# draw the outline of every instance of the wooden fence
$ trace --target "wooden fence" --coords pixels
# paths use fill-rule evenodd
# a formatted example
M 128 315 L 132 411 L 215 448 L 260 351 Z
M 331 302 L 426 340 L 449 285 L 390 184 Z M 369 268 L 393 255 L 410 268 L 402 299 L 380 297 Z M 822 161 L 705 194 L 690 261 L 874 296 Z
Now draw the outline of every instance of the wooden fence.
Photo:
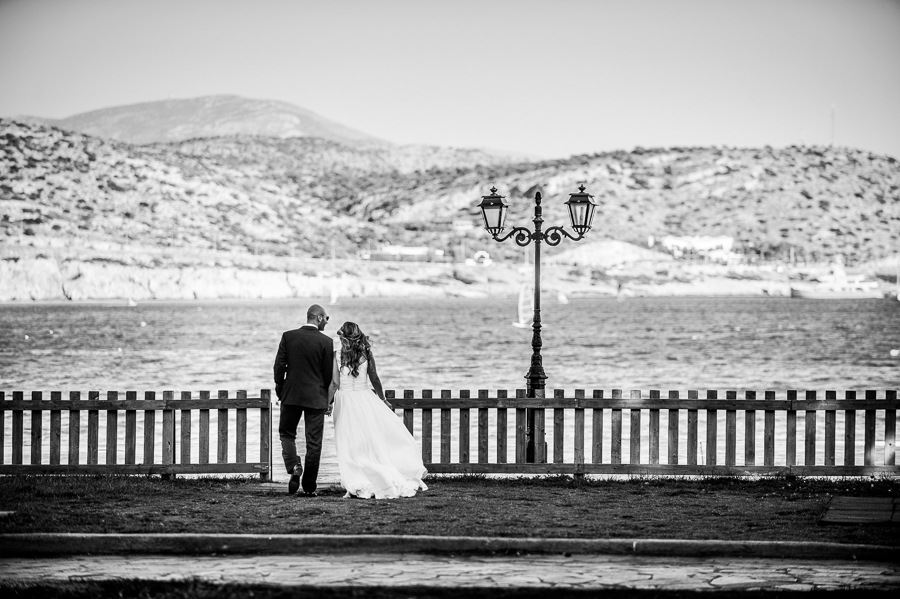
M 385 392 L 409 430 L 417 437 L 427 469 L 433 473 L 527 473 L 662 475 L 754 475 L 790 473 L 807 476 L 900 475 L 895 453 L 897 390 L 855 392 L 815 391 L 759 392 L 713 391 L 688 391 L 685 399 L 677 391 L 613 392 L 576 390 L 571 396 L 558 389 L 548 398 L 527 398 L 523 389 L 509 397 L 507 391 L 440 391 Z M 214 400 L 206 390 L 195 400 L 190 392 L 146 392 L 141 400 L 130 390 L 122 400 L 117 392 L 88 392 L 86 400 L 79 392 L 49 394 L 13 392 L 10 400 L 0 391 L 0 448 L 6 448 L 6 418 L 11 418 L 11 464 L 0 450 L 0 472 L 177 474 L 182 473 L 255 473 L 271 481 L 272 402 L 270 390 L 262 390 L 257 398 L 239 390 L 234 398 L 222 390 Z M 259 461 L 248 463 L 248 410 L 258 410 Z M 106 464 L 99 464 L 100 411 L 106 413 Z M 62 464 L 62 412 L 68 412 L 68 459 Z M 30 461 L 24 464 L 25 412 L 30 412 Z M 49 456 L 43 456 L 44 413 L 49 411 Z M 533 439 L 536 463 L 526 463 L 526 447 Z M 210 463 L 210 440 L 215 429 L 216 461 Z M 138 414 L 143 419 L 143 442 L 138 446 Z M 857 439 L 857 415 L 861 412 L 862 439 Z M 216 428 L 210 428 L 210 411 L 216 415 Z M 162 411 L 160 436 L 156 424 L 158 411 Z M 82 446 L 82 430 L 86 430 L 87 444 Z M 142 447 L 141 462 L 137 461 L 137 447 Z M 857 447 L 862 449 L 862 459 L 857 461 Z M 118 416 L 124 411 L 124 428 Z M 86 428 L 81 414 L 87 412 Z
M 229 397 L 228 391 L 219 391 L 215 399 L 210 398 L 210 391 L 201 391 L 195 400 L 190 392 L 182 392 L 176 400 L 174 391 L 145 392 L 142 400 L 135 391 L 126 391 L 122 400 L 118 392 L 109 391 L 103 399 L 99 391 L 89 391 L 86 400 L 80 392 L 70 392 L 65 400 L 60 392 L 51 392 L 48 399 L 39 391 L 31 392 L 29 399 L 22 391 L 13 392 L 10 400 L 0 391 L 0 474 L 21 473 L 107 473 L 171 475 L 181 473 L 258 473 L 263 480 L 271 480 L 271 390 L 262 390 L 259 397 L 248 397 L 246 391 L 237 391 L 236 397 Z M 258 410 L 259 430 L 259 460 L 247 462 L 247 430 L 248 410 Z M 30 458 L 28 464 L 23 462 L 25 412 L 30 412 Z M 105 464 L 98 463 L 100 443 L 100 412 L 106 413 Z M 216 415 L 216 460 L 210 463 L 210 410 Z M 62 412 L 68 413 L 67 437 L 68 453 L 66 463 L 62 464 Z M 44 460 L 43 452 L 44 412 L 49 412 L 49 460 Z M 5 463 L 6 421 L 7 416 L 11 419 L 11 463 Z M 141 462 L 137 462 L 138 434 L 137 426 L 138 414 L 142 414 L 143 426 Z M 82 445 L 82 412 L 86 412 L 86 448 Z M 156 414 L 161 412 L 162 435 L 157 435 Z M 192 427 L 195 412 L 198 416 L 198 432 L 194 438 Z M 232 434 L 234 439 L 234 460 L 229 460 Z M 179 435 L 176 439 L 176 411 L 180 417 Z M 123 452 L 120 456 L 120 433 L 124 435 Z M 124 413 L 124 428 L 119 418 L 120 412 Z M 161 445 L 161 452 L 157 452 L 157 438 Z M 82 461 L 82 455 L 86 449 L 86 460 Z
M 810 476 L 900 475 L 895 454 L 897 390 L 842 393 L 806 391 L 802 398 L 791 389 L 778 400 L 775 391 L 745 391 L 739 399 L 737 391 L 726 391 L 721 399 L 717 391 L 706 391 L 702 400 L 699 391 L 688 391 L 686 399 L 670 390 L 664 398 L 660 391 L 630 391 L 627 397 L 618 389 L 605 398 L 603 390 L 594 390 L 589 398 L 582 389 L 571 395 L 557 389 L 551 398 L 526 398 L 522 389 L 512 398 L 504 391 L 479 390 L 475 398 L 466 390 L 455 397 L 443 390 L 438 398 L 426 389 L 417 396 L 413 391 L 403 391 L 403 398 L 390 391 L 388 397 L 410 431 L 418 430 L 424 464 L 431 473 L 540 473 L 674 475 L 752 475 L 789 473 Z M 535 463 L 524 463 L 528 441 L 527 410 L 534 409 Z M 864 420 L 862 464 L 856 463 L 856 416 L 862 411 Z M 439 410 L 439 455 L 434 459 L 434 411 Z M 798 413 L 803 413 L 802 464 L 798 462 Z M 623 464 L 623 416 L 627 412 L 628 462 Z M 738 462 L 739 414 L 743 421 L 743 459 Z M 451 455 L 454 413 L 456 417 L 458 460 Z M 783 437 L 783 463 L 776 462 L 776 437 Z M 699 449 L 700 415 L 704 415 L 705 451 Z M 477 439 L 471 444 L 472 409 L 477 411 Z M 840 436 L 843 441 L 843 464 L 834 463 Z M 757 431 L 762 420 L 762 460 L 757 451 Z M 566 411 L 574 419 L 571 438 L 567 438 Z M 883 419 L 883 434 L 877 447 L 876 421 Z M 546 434 L 548 411 L 552 410 L 552 440 Z M 785 429 L 776 435 L 776 417 L 779 413 Z M 660 456 L 661 435 L 665 435 L 666 455 Z M 824 430 L 819 430 L 817 415 L 824 412 Z M 585 421 L 590 422 L 590 437 L 585 446 Z M 817 441 L 824 437 L 824 452 L 817 454 Z M 660 428 L 660 413 L 667 417 L 666 431 Z M 648 443 L 645 460 L 641 460 L 643 439 Z M 719 420 L 724 413 L 724 431 L 719 431 Z M 724 443 L 724 460 L 720 460 L 720 443 Z M 573 459 L 564 459 L 569 448 Z M 838 421 L 843 420 L 843 430 L 838 430 Z M 515 417 L 514 427 L 507 419 Z M 687 446 L 682 456 L 680 446 Z

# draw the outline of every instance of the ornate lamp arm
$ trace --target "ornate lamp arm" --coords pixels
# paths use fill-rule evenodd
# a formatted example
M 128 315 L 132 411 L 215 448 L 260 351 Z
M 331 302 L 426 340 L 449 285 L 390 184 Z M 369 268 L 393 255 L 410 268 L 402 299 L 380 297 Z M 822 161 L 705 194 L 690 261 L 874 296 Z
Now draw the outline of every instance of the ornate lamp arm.
M 505 235 L 499 238 L 497 235 L 493 235 L 493 239 L 498 242 L 502 242 L 515 235 L 515 243 L 522 247 L 528 246 L 534 238 L 534 233 L 528 229 L 523 227 L 514 227 Z
M 578 241 L 584 238 L 584 233 L 578 234 L 577 237 L 572 235 L 560 226 L 553 226 L 545 230 L 542 235 L 544 241 L 551 246 L 557 246 L 562 240 L 563 236 L 568 238 L 574 241 Z

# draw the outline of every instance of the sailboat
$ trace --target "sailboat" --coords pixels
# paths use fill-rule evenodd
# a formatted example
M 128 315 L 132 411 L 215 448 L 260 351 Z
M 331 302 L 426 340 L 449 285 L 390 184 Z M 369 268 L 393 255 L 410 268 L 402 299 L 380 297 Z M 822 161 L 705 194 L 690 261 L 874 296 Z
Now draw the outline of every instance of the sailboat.
M 900 260 L 898 260 L 896 264 L 895 282 L 896 286 L 896 299 L 900 302 Z
M 560 304 L 568 304 L 569 300 L 567 296 L 565 295 L 563 291 L 559 291 L 557 295 L 557 299 Z
M 533 324 L 534 306 L 534 289 L 529 285 L 523 285 L 520 289 L 518 301 L 518 321 L 512 323 L 512 325 L 518 328 L 531 328 Z
M 337 303 L 338 299 L 338 293 L 336 289 L 332 287 L 330 294 L 330 298 L 329 305 L 334 305 Z

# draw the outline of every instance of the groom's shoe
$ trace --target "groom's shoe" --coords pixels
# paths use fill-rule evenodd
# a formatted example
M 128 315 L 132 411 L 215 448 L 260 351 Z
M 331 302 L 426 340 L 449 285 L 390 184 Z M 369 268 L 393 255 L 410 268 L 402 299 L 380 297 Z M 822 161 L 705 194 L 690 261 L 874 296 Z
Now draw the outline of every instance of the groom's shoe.
M 290 479 L 288 487 L 288 493 L 291 495 L 296 494 L 300 486 L 301 477 L 302 473 L 302 468 L 298 463 L 293 469 Z

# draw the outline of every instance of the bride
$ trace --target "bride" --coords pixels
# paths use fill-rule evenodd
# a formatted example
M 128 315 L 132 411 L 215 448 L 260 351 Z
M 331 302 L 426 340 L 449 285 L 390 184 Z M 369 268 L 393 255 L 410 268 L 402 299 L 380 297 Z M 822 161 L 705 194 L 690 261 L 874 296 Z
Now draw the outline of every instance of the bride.
M 372 498 L 380 499 L 414 496 L 418 490 L 428 490 L 422 479 L 426 473 L 417 443 L 385 399 L 381 383 L 377 374 L 369 340 L 355 323 L 347 321 L 337 331 L 341 344 L 340 356 L 335 355 L 335 379 L 337 387 L 333 402 L 333 408 L 336 448 L 341 484 L 347 491 L 346 497 Z M 370 389 L 370 381 L 376 392 Z

